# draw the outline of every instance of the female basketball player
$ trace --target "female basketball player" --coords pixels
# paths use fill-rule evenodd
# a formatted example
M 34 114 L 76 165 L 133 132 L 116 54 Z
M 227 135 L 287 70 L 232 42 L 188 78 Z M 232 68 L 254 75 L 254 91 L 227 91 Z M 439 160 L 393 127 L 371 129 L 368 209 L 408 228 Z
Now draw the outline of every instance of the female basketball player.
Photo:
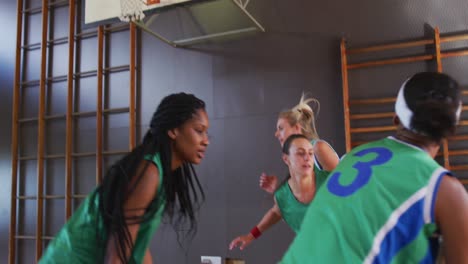
M 339 161 L 338 156 L 332 147 L 326 142 L 320 139 L 317 132 L 315 122 L 314 112 L 308 103 L 314 102 L 319 105 L 318 101 L 313 98 L 306 99 L 303 94 L 300 100 L 299 104 L 290 109 L 281 112 L 278 117 L 277 124 L 277 128 L 275 135 L 282 147 L 285 140 L 292 134 L 304 134 L 311 142 L 314 149 L 314 170 L 316 174 L 326 175 L 335 168 Z M 269 193 L 273 193 L 277 188 L 277 183 L 278 181 L 276 176 L 269 176 L 263 173 L 260 178 L 260 187 Z
M 283 259 L 282 263 L 433 263 L 428 239 L 436 229 L 440 229 L 444 242 L 444 250 L 447 263 L 468 263 L 468 194 L 460 182 L 434 160 L 443 139 L 454 133 L 461 111 L 461 91 L 456 81 L 444 74 L 432 72 L 423 72 L 415 75 L 404 82 L 398 94 L 395 106 L 397 131 L 395 136 L 372 142 L 353 149 L 340 163 L 317 193 L 305 216 L 301 229 Z
M 50 244 L 39 263 L 153 263 L 148 247 L 152 236 L 157 229 L 164 214 L 170 219 L 172 224 L 176 226 L 188 223 L 190 228 L 187 234 L 192 234 L 196 227 L 195 211 L 204 196 L 203 192 L 192 165 L 201 163 L 208 145 L 207 129 L 210 125 L 203 101 L 190 94 L 179 93 L 167 96 L 161 102 L 152 118 L 149 131 L 145 135 L 142 143 L 118 161 L 109 169 L 102 182 L 85 200 Z
M 287 138 L 283 145 L 283 160 L 289 168 L 289 176 L 275 193 L 274 205 L 264 216 L 260 222 L 252 229 L 250 233 L 237 237 L 231 242 L 229 246 L 231 250 L 240 244 L 241 251 L 261 234 L 282 219 L 297 233 L 300 228 L 304 214 L 308 206 L 314 198 L 316 191 L 325 180 L 326 176 L 314 174 L 314 154 L 313 147 L 309 139 L 305 135 L 295 134 Z

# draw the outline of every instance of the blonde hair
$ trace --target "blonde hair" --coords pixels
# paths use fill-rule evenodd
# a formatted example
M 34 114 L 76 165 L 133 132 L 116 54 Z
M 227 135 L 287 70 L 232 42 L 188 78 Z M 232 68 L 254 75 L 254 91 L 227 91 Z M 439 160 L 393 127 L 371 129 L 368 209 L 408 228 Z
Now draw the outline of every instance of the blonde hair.
M 315 115 L 318 114 L 320 108 L 320 104 L 318 100 L 314 98 L 306 98 L 303 93 L 299 103 L 291 109 L 285 110 L 279 113 L 279 118 L 285 118 L 291 126 L 295 126 L 297 123 L 300 126 L 302 134 L 308 138 L 317 140 L 319 137 L 316 129 L 315 120 Z M 316 114 L 309 104 L 312 102 L 315 103 L 317 107 Z

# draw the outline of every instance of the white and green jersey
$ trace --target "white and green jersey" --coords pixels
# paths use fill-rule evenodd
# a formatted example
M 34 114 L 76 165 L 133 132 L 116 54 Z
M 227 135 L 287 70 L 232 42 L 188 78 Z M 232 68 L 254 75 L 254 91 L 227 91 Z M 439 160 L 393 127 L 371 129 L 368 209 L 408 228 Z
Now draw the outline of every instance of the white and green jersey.
M 428 237 L 435 231 L 434 206 L 438 187 L 443 176 L 449 173 L 421 149 L 391 137 L 357 147 L 347 154 L 317 193 L 314 202 L 310 204 L 303 221 L 300 231 L 286 253 L 281 263 L 414 263 L 433 263 Z

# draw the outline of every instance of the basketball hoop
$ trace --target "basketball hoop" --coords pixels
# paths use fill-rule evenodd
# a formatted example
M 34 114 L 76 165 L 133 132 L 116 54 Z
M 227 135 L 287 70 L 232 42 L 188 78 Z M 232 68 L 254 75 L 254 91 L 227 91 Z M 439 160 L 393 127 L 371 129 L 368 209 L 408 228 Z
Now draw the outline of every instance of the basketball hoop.
M 141 0 L 120 0 L 121 8 L 121 15 L 119 16 L 120 20 L 125 22 L 136 21 L 142 20 L 145 16 L 143 12 L 143 8 L 146 4 L 146 2 L 142 2 Z

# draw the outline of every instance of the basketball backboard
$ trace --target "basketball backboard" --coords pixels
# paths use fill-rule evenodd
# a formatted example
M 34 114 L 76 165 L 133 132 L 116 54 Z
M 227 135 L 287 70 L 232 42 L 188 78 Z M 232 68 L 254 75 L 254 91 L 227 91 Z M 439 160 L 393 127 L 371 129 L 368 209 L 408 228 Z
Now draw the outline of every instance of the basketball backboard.
M 139 15 L 133 21 L 139 28 L 161 40 L 175 47 L 180 46 L 186 46 L 207 41 L 220 40 L 224 41 L 257 32 L 264 32 L 265 30 L 262 26 L 247 10 L 247 6 L 252 0 L 161 0 L 156 4 L 143 3 L 142 1 L 159 1 L 157 0 L 85 0 L 85 26 L 92 26 L 102 24 L 111 24 L 118 21 L 125 12 L 125 5 L 133 5 L 138 3 L 138 14 L 144 13 L 144 19 Z
M 85 0 L 85 24 L 98 23 L 103 21 L 107 21 L 119 18 L 121 14 L 121 5 L 123 4 L 123 0 Z M 153 11 L 158 10 L 156 9 L 166 8 L 173 5 L 178 5 L 189 2 L 198 2 L 195 0 L 160 0 L 159 3 L 151 4 L 151 1 L 147 2 L 147 0 L 136 0 L 139 1 L 144 12 Z

